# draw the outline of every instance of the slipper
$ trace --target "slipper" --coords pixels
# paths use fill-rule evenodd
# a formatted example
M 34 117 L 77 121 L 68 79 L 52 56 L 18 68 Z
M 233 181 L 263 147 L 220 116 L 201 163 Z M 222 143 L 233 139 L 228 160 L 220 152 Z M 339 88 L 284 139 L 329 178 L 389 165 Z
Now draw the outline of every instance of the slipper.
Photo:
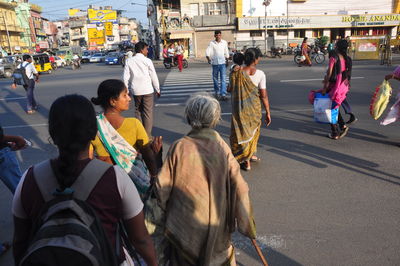
M 250 163 L 245 161 L 245 162 L 240 163 L 240 168 L 243 170 L 247 171 L 251 170 L 251 168 Z
M 250 162 L 260 162 L 261 160 L 262 159 L 254 155 L 250 158 Z
M 339 138 L 339 136 L 333 136 L 332 133 L 329 133 L 327 137 L 334 140 L 338 140 Z
M 340 132 L 339 138 L 342 138 L 347 135 L 349 128 L 350 127 L 345 127 L 341 133 Z
M 10 249 L 11 245 L 9 243 L 5 242 L 5 243 L 0 244 L 0 256 L 4 254 Z
M 31 114 L 30 115 L 35 113 L 35 111 L 33 110 L 29 110 L 28 109 L 27 114 Z

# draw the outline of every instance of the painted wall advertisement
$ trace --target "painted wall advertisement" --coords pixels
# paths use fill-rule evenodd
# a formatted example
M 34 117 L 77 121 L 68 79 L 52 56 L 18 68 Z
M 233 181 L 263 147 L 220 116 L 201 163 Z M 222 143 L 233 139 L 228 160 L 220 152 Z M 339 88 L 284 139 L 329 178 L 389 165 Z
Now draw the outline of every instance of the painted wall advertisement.
M 342 16 L 344 15 L 332 16 L 274 16 L 260 17 L 248 17 L 238 18 L 238 26 L 239 30 L 260 30 L 265 29 L 265 25 L 269 29 L 304 28 L 302 29 L 319 28 L 337 28 L 344 27 L 342 28 L 355 27 L 368 27 L 391 26 L 398 26 L 400 23 L 400 14 L 378 14 L 376 15 L 350 15 Z
M 116 23 L 117 21 L 117 12 L 114 10 L 100 10 L 88 9 L 88 16 L 90 23 L 98 23 L 111 22 Z

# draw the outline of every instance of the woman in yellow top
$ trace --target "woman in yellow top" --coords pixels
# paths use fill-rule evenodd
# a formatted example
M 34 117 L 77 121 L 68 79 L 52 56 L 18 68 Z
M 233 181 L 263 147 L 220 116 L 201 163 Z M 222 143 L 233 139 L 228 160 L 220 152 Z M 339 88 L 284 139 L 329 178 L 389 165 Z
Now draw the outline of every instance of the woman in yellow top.
M 104 112 L 98 116 L 98 133 L 95 139 L 92 143 L 96 157 L 101 160 L 112 164 L 116 164 L 128 172 L 132 178 L 130 171 L 141 176 L 137 172 L 138 166 L 137 162 L 142 156 L 152 178 L 157 175 L 157 171 L 156 154 L 160 151 L 162 144 L 161 137 L 156 137 L 152 143 L 149 138 L 143 126 L 139 120 L 135 118 L 125 118 L 121 112 L 128 110 L 131 98 L 125 85 L 121 80 L 110 79 L 104 81 L 98 86 L 97 97 L 93 97 L 91 100 L 93 104 L 101 106 Z M 134 172 L 131 168 L 135 168 Z

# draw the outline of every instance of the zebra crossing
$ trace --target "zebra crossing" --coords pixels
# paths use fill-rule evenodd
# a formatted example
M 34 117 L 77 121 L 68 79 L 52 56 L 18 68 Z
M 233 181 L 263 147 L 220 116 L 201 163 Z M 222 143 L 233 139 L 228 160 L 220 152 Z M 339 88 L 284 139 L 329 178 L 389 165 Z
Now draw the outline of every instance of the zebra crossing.
M 205 92 L 214 93 L 211 67 L 209 68 L 198 68 L 196 69 L 192 68 L 184 69 L 183 72 L 180 72 L 176 69 L 171 70 L 161 87 L 161 97 L 157 101 L 156 106 L 180 105 L 185 103 L 188 98 L 192 95 L 199 92 Z M 226 79 L 227 83 L 229 79 L 228 76 Z

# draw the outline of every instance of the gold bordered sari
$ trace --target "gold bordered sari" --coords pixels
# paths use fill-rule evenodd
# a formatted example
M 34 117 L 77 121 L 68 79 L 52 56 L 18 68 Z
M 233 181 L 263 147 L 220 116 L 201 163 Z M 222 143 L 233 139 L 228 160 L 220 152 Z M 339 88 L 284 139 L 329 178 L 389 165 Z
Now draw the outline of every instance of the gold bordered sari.
M 230 74 L 230 83 L 232 98 L 231 102 L 232 106 L 231 131 L 230 140 L 231 149 L 233 154 L 238 161 L 240 163 L 250 159 L 257 150 L 257 145 L 260 134 L 261 121 L 262 115 L 261 108 L 261 104 L 258 87 L 254 85 L 249 76 L 244 71 L 238 70 L 240 71 L 235 71 Z

